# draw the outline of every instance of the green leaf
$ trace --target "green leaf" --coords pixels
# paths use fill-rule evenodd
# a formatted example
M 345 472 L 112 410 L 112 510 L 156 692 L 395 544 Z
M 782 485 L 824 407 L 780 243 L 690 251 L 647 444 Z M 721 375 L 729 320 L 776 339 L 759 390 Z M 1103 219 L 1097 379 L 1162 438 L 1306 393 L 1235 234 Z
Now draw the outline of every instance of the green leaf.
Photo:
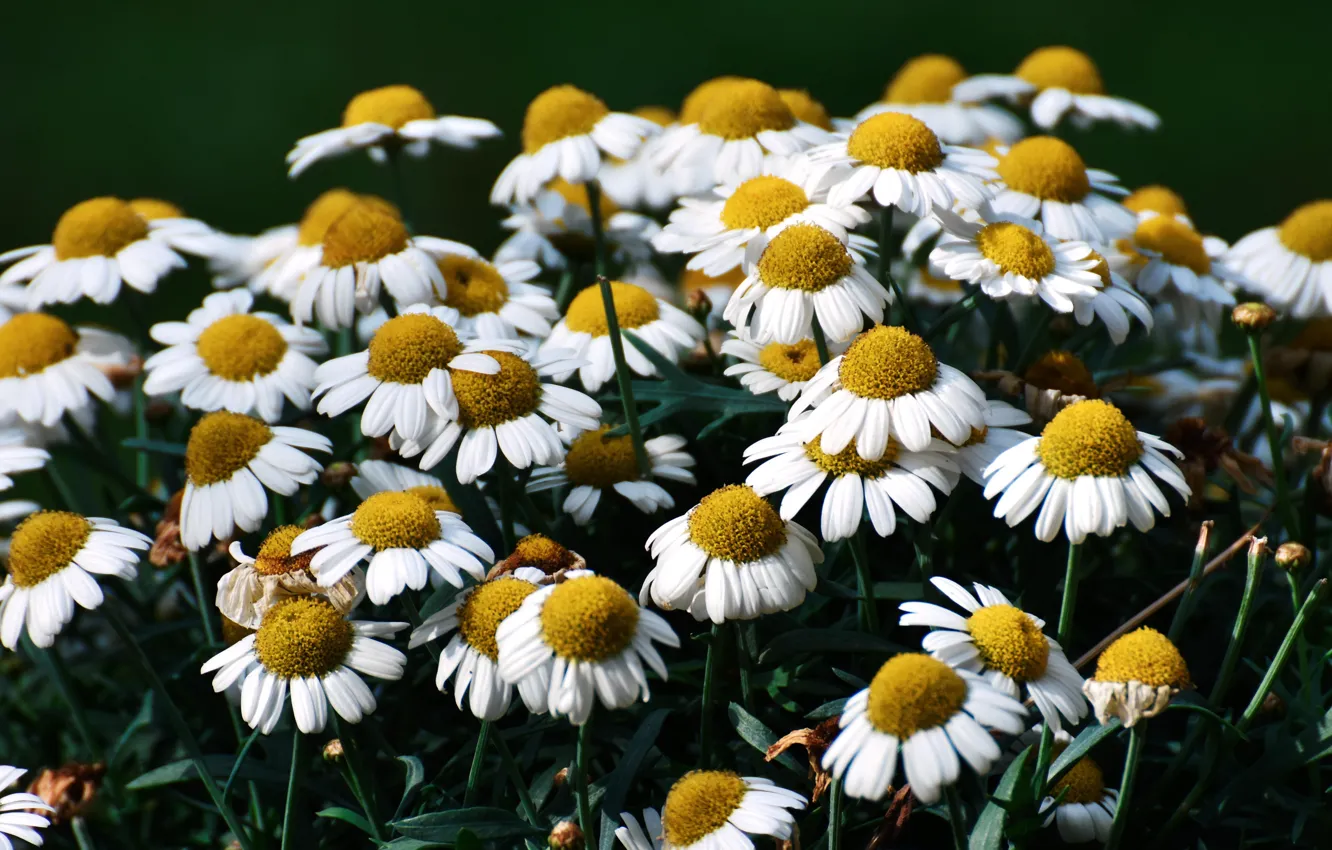
M 740 737 L 760 752 L 766 754 L 767 749 L 776 742 L 778 737 L 764 724 L 733 701 L 728 708 L 728 716 L 733 726 Z M 782 753 L 773 761 L 803 776 L 807 771 L 788 753 Z
M 1035 769 L 1030 760 L 1035 748 L 1028 747 L 1009 767 L 1004 773 L 992 799 L 981 812 L 972 830 L 968 844 L 969 850 L 1002 850 L 1004 843 L 1004 829 L 1009 814 L 1003 804 L 1013 804 L 1015 791 L 1030 788 L 1031 776 Z
M 405 837 L 448 845 L 456 842 L 461 831 L 465 829 L 475 834 L 477 838 L 486 840 L 515 839 L 541 836 L 544 832 L 527 823 L 512 811 L 490 807 L 472 807 L 442 812 L 430 813 L 393 821 L 392 825 L 396 831 Z
M 186 453 L 186 444 L 151 439 L 131 437 L 121 441 L 122 447 L 133 450 L 162 454 L 179 457 L 184 457 Z
M 152 720 L 154 693 L 150 690 L 145 693 L 138 712 L 118 738 L 109 751 L 106 758 L 108 764 L 113 768 L 120 756 L 133 738 L 141 731 L 152 727 Z
M 483 850 L 483 846 L 479 837 L 472 831 L 464 828 L 460 830 L 454 844 L 455 850 Z
M 645 428 L 682 410 L 686 407 L 686 399 L 681 399 L 665 401 L 650 410 L 639 413 L 639 423 L 641 428 Z M 624 436 L 628 434 L 628 424 L 622 424 L 608 431 L 608 436 Z
M 825 703 L 804 715 L 807 719 L 813 721 L 820 721 L 840 715 L 843 712 L 845 705 L 849 698 L 842 698 Z
M 827 628 L 823 629 L 798 629 L 778 635 L 762 651 L 758 660 L 760 664 L 774 665 L 791 656 L 804 653 L 855 652 L 890 655 L 906 651 L 905 647 L 875 635 L 849 630 Z
M 686 373 L 673 361 L 665 357 L 659 352 L 646 342 L 630 331 L 622 331 L 622 336 L 650 361 L 664 380 L 674 383 L 682 383 L 699 382 Z
M 349 809 L 341 807 L 333 807 L 316 812 L 317 817 L 339 820 L 350 824 L 368 835 L 372 832 L 369 822 L 360 814 Z
M 612 850 L 614 846 L 614 821 L 610 830 L 606 830 L 606 819 L 618 816 L 623 809 L 627 793 L 648 751 L 654 746 L 666 716 L 670 713 L 670 709 L 658 709 L 651 712 L 643 721 L 630 740 L 616 766 L 606 779 L 606 793 L 602 806 L 602 823 L 600 839 L 600 850 Z
M 404 790 L 398 806 L 393 817 L 398 819 L 410 805 L 417 789 L 424 780 L 424 768 L 419 758 L 412 756 L 398 756 L 397 760 L 403 763 L 406 771 Z
M 1067 773 L 1069 769 L 1098 743 L 1119 730 L 1121 724 L 1117 718 L 1112 718 L 1108 724 L 1086 727 L 1078 735 L 1061 753 L 1051 766 L 1046 788 L 1050 787 Z

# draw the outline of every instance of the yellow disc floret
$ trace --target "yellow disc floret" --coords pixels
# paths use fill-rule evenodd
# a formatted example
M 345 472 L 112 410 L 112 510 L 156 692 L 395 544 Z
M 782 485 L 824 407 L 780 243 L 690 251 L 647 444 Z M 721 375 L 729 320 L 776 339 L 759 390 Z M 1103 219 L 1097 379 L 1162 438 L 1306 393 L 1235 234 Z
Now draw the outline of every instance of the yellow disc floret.
M 542 534 L 529 534 L 518 541 L 511 558 L 516 559 L 519 565 L 540 569 L 548 575 L 553 575 L 561 570 L 573 567 L 577 562 L 577 556 L 558 542 Z
M 1288 249 L 1315 262 L 1332 261 L 1332 200 L 1320 200 L 1303 205 L 1288 216 L 1278 230 L 1279 239 Z
M 1186 688 L 1191 684 L 1190 674 L 1184 659 L 1172 642 L 1163 634 L 1149 627 L 1142 627 L 1117 639 L 1099 656 L 1094 680 L 1105 682 L 1124 682 L 1137 681 L 1152 687 Z
M 204 486 L 228 480 L 255 458 L 272 437 L 272 431 L 264 422 L 252 417 L 226 411 L 218 411 L 204 415 L 192 428 L 186 449 L 185 466 L 187 477 L 195 486 Z
M 689 539 L 711 557 L 740 564 L 753 562 L 776 553 L 786 542 L 785 524 L 771 505 L 748 485 L 727 485 L 705 496 L 688 516 Z
M 498 648 L 495 634 L 500 624 L 520 607 L 523 601 L 537 589 L 536 585 L 524 580 L 505 575 L 476 585 L 457 610 L 459 633 L 469 646 L 494 661 L 498 659 Z
M 1139 248 L 1159 255 L 1168 263 L 1189 268 L 1197 274 L 1208 274 L 1211 269 L 1211 261 L 1205 250 L 1202 236 L 1188 225 L 1171 216 L 1157 215 L 1139 222 L 1133 239 Z
M 1015 274 L 1033 280 L 1040 280 L 1054 271 L 1056 264 L 1055 256 L 1050 246 L 1039 234 L 1020 224 L 1002 221 L 986 225 L 976 234 L 976 243 L 983 256 L 995 264 L 1003 274 Z
M 961 281 L 950 278 L 937 276 L 931 273 L 928 263 L 917 268 L 920 283 L 929 289 L 948 293 L 961 294 L 963 290 Z
M 656 298 L 641 286 L 611 280 L 610 285 L 616 317 L 621 330 L 631 330 L 657 320 L 660 314 L 660 308 Z M 571 302 L 566 314 L 566 324 L 570 331 L 589 334 L 595 337 L 606 336 L 610 333 L 605 308 L 599 285 L 594 284 L 580 291 Z
M 1026 382 L 1040 389 L 1056 390 L 1062 394 L 1094 398 L 1099 397 L 1100 392 L 1090 371 L 1081 360 L 1069 351 L 1056 350 L 1045 353 L 1025 371 L 1023 378 Z
M 828 131 L 832 131 L 833 127 L 830 115 L 822 103 L 812 97 L 808 91 L 801 89 L 780 89 L 779 94 L 796 119 Z
M 925 123 L 912 116 L 896 112 L 885 112 L 867 118 L 854 129 L 847 142 L 847 153 L 855 159 L 881 168 L 905 171 L 914 174 L 933 170 L 943 163 L 944 157 L 938 138 Z
M 77 333 L 61 319 L 44 313 L 18 313 L 0 327 L 0 378 L 23 377 L 36 374 L 67 359 L 74 354 L 79 340 Z
M 352 647 L 353 633 L 350 623 L 328 601 L 312 596 L 298 596 L 279 601 L 265 613 L 255 636 L 255 653 L 263 667 L 280 678 L 289 679 L 325 676 L 342 665 Z
M 1052 46 L 1038 49 L 1027 56 L 1017 68 L 1015 75 L 1032 84 L 1041 90 L 1048 88 L 1062 88 L 1076 94 L 1104 94 L 1103 84 L 1097 67 L 1085 53 L 1067 46 Z
M 530 414 L 536 410 L 541 396 L 540 380 L 535 370 L 521 357 L 507 352 L 488 351 L 484 353 L 500 362 L 500 371 L 492 376 L 459 369 L 451 370 L 452 386 L 459 408 L 459 422 L 466 428 L 493 427 Z
M 967 77 L 964 67 L 952 57 L 939 54 L 924 54 L 908 60 L 897 72 L 886 86 L 882 100 L 887 103 L 910 104 L 944 103 L 951 100 L 953 87 Z
M 340 268 L 359 262 L 374 262 L 405 249 L 408 244 L 408 233 L 401 219 L 390 210 L 378 204 L 359 203 L 352 206 L 328 227 L 322 242 L 322 264 L 329 268 Z
M 1182 197 L 1171 189 L 1161 185 L 1148 185 L 1135 190 L 1122 200 L 1122 204 L 1135 213 L 1151 211 L 1164 216 L 1187 215 L 1186 205 Z
M 568 137 L 589 134 L 600 120 L 609 113 L 606 104 L 595 96 L 574 86 L 565 84 L 551 87 L 534 98 L 527 108 L 521 135 L 524 152 L 530 154 L 549 144 Z
M 1085 164 L 1075 149 L 1062 140 L 1049 136 L 1034 136 L 1015 143 L 999 160 L 997 171 L 1003 182 L 1011 189 L 1040 199 L 1070 203 L 1080 201 L 1090 193 L 1091 187 Z
M 131 208 L 146 221 L 153 221 L 163 219 L 185 218 L 185 214 L 179 206 L 164 200 L 153 198 L 135 198 L 128 202 Z
M 407 313 L 390 319 L 377 329 L 368 346 L 367 373 L 376 379 L 402 384 L 421 384 L 433 369 L 442 369 L 462 352 L 463 347 L 452 327 L 429 313 Z
M 845 388 L 860 397 L 886 400 L 926 390 L 933 386 L 938 373 L 938 363 L 929 345 L 919 336 L 897 326 L 877 325 L 858 336 L 847 350 L 839 367 L 839 378 Z
M 456 514 L 461 515 L 461 511 L 455 504 L 444 488 L 436 485 L 420 485 L 406 488 L 404 492 L 414 495 L 423 500 L 433 511 L 445 511 Z
M 52 236 L 52 243 L 57 261 L 96 256 L 113 257 L 130 244 L 145 239 L 148 234 L 148 223 L 126 201 L 113 197 L 98 197 L 79 203 L 65 212 L 58 221 Z
M 9 545 L 8 571 L 15 585 L 24 588 L 36 586 L 69 566 L 78 552 L 83 548 L 92 532 L 92 524 L 81 515 L 60 511 L 41 511 L 31 515 L 21 522 L 13 532 Z
M 1037 455 L 1048 472 L 1057 477 L 1072 481 L 1084 475 L 1099 477 L 1124 477 L 1144 451 L 1133 425 L 1114 405 L 1102 400 L 1086 400 L 1073 403 L 1059 412 L 1044 428 L 1036 448 Z
M 394 549 L 423 549 L 440 537 L 440 523 L 432 507 L 419 497 L 409 492 L 386 491 L 370 495 L 354 512 L 349 529 L 357 539 L 379 551 Z
M 348 104 L 344 112 L 343 127 L 349 127 L 366 123 L 382 124 L 397 130 L 410 121 L 433 119 L 436 115 L 435 109 L 419 90 L 407 85 L 390 85 L 357 94 Z
M 797 119 L 775 88 L 756 80 L 738 80 L 714 90 L 702 107 L 697 123 L 703 133 L 729 140 L 752 138 L 765 131 L 785 131 L 794 127 Z
M 448 254 L 438 261 L 438 266 L 445 280 L 446 290 L 442 299 L 445 304 L 456 309 L 464 316 L 471 317 L 479 314 L 497 312 L 507 303 L 509 292 L 507 284 L 494 265 L 481 259 L 454 254 Z
M 296 538 L 305 531 L 304 527 L 293 525 L 282 525 L 270 532 L 261 545 L 255 558 L 254 569 L 259 573 L 265 575 L 281 575 L 302 570 L 308 569 L 311 561 L 319 549 L 312 549 L 293 556 L 291 550 L 292 544 Z
M 1014 606 L 1001 604 L 982 607 L 967 617 L 967 627 L 986 667 L 1003 673 L 1018 683 L 1028 682 L 1041 678 L 1045 673 L 1049 655 L 1049 642 L 1032 617 Z
M 747 78 L 731 75 L 723 75 L 708 80 L 695 87 L 683 100 L 679 116 L 679 122 L 684 125 L 697 123 L 705 107 L 716 95 L 737 83 L 749 81 Z
M 851 475 L 870 480 L 878 479 L 892 468 L 900 450 L 900 445 L 894 440 L 889 438 L 883 455 L 877 460 L 866 460 L 859 455 L 854 437 L 842 451 L 833 455 L 825 453 L 821 448 L 821 437 L 817 436 L 805 445 L 805 455 L 819 468 L 830 475 L 837 477 Z
M 796 224 L 782 230 L 764 247 L 757 264 L 759 278 L 769 287 L 817 293 L 838 282 L 852 270 L 853 259 L 846 247 L 835 235 L 821 227 L 811 224 Z
M 747 790 L 744 780 L 735 772 L 695 770 L 687 773 L 674 783 L 667 796 L 661 814 L 662 828 L 667 847 L 690 847 L 726 826 L 731 815 L 740 807 Z
M 1103 773 L 1098 764 L 1089 757 L 1083 757 L 1076 762 L 1063 777 L 1049 789 L 1049 796 L 1057 799 L 1062 791 L 1064 795 L 1059 805 L 1080 804 L 1098 804 L 1105 798 Z M 1062 748 L 1057 748 L 1056 755 Z
M 565 459 L 565 471 L 571 483 L 576 486 L 590 486 L 600 488 L 607 488 L 622 482 L 639 480 L 640 474 L 632 440 L 628 435 L 614 437 L 606 435 L 610 426 L 604 424 L 599 430 L 582 432 L 571 444 Z
M 942 726 L 960 711 L 967 698 L 968 687 L 965 681 L 947 665 L 923 653 L 904 653 L 893 657 L 882 666 L 870 684 L 866 715 L 877 731 L 896 737 L 903 742 L 917 732 Z
M 722 224 L 732 230 L 755 228 L 764 230 L 805 209 L 809 204 L 809 198 L 801 187 L 783 178 L 770 175 L 761 175 L 742 182 L 724 203 L 720 216 Z
M 602 576 L 582 576 L 559 583 L 543 604 L 540 619 L 544 639 L 558 657 L 567 660 L 597 662 L 616 657 L 629 647 L 637 631 L 640 610 L 633 598 L 615 582 Z
M 1092 250 L 1085 259 L 1094 261 L 1097 264 L 1088 270 L 1100 277 L 1102 287 L 1108 287 L 1112 285 L 1111 271 L 1108 262 L 1104 256 L 1098 252 Z
M 307 207 L 298 227 L 298 244 L 305 246 L 319 245 L 330 226 L 353 206 L 361 202 L 361 197 L 348 190 L 339 188 L 326 191 Z
M 196 342 L 197 353 L 212 374 L 230 381 L 246 381 L 272 373 L 281 362 L 287 351 L 287 343 L 273 324 L 257 316 L 248 314 L 234 314 L 215 321 L 201 332 Z
M 784 380 L 793 383 L 809 381 L 822 365 L 818 353 L 816 344 L 810 339 L 805 339 L 793 344 L 775 342 L 767 344 L 759 351 L 758 360 L 763 369 Z

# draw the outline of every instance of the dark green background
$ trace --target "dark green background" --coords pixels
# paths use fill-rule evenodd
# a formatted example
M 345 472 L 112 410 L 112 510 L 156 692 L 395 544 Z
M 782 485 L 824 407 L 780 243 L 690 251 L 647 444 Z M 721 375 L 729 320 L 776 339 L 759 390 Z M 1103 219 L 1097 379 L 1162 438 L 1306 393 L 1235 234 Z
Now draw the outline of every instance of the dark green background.
M 48 241 L 58 214 L 78 200 L 100 194 L 161 196 L 223 229 L 244 232 L 295 220 L 314 194 L 336 184 L 389 194 L 389 175 L 360 156 L 315 166 L 296 182 L 286 179 L 282 157 L 299 136 L 337 125 L 346 100 L 361 89 L 402 81 L 421 88 L 441 111 L 496 120 L 508 136 L 473 153 L 447 151 L 407 165 L 408 206 L 421 231 L 494 247 L 499 213 L 485 205 L 488 186 L 515 148 L 524 105 L 541 88 L 566 80 L 595 91 L 617 109 L 658 102 L 675 106 L 695 83 L 723 72 L 753 75 L 780 86 L 807 87 L 836 114 L 848 114 L 874 99 L 902 60 L 927 50 L 952 53 L 972 71 L 1008 72 L 1032 47 L 1067 42 L 1092 53 L 1111 91 L 1147 104 L 1163 115 L 1163 130 L 1153 135 L 1099 128 L 1079 143 L 1089 163 L 1118 173 L 1130 185 L 1161 180 L 1183 191 L 1200 226 L 1229 238 L 1278 220 L 1300 202 L 1331 194 L 1332 79 L 1325 50 L 1332 3 L 1111 3 L 1039 1 L 874 3 L 718 2 L 628 3 L 264 2 L 8 3 L 0 39 L 0 186 L 0 242 L 4 248 Z

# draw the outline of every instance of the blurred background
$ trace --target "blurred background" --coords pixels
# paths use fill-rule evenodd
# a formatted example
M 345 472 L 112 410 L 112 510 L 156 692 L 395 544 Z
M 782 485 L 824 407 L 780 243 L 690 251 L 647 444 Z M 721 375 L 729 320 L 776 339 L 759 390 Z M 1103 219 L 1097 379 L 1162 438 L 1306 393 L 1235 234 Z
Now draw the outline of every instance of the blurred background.
M 286 179 L 283 156 L 298 137 L 338 125 L 347 100 L 358 91 L 399 81 L 419 87 L 441 112 L 489 118 L 504 128 L 506 138 L 467 152 L 436 148 L 428 159 L 406 161 L 407 204 L 420 232 L 464 240 L 487 252 L 499 242 L 501 211 L 486 206 L 489 185 L 514 152 L 526 102 L 548 85 L 569 81 L 597 93 L 616 109 L 658 103 L 674 107 L 697 82 L 723 73 L 753 75 L 780 87 L 806 87 L 836 115 L 848 115 L 880 96 L 885 83 L 904 60 L 923 51 L 951 53 L 973 72 L 1010 72 L 1033 47 L 1065 43 L 1087 50 L 1099 65 L 1109 93 L 1132 98 L 1160 112 L 1164 126 L 1157 134 L 1130 134 L 1109 126 L 1071 136 L 1090 165 L 1118 173 L 1128 186 L 1161 181 L 1181 191 L 1201 229 L 1230 239 L 1279 220 L 1301 202 L 1331 194 L 1332 78 L 1324 50 L 1332 22 L 1332 4 L 1310 2 L 1104 3 L 1028 0 L 1018 3 L 821 3 L 678 0 L 669 4 L 512 2 L 474 3 L 232 0 L 222 3 L 68 1 L 63 3 L 9 3 L 0 37 L 0 158 L 5 202 L 0 205 L 0 250 L 48 241 L 56 219 L 70 205 L 94 195 L 161 196 L 225 231 L 250 232 L 295 220 L 317 193 L 336 184 L 391 196 L 390 174 L 360 154 L 317 164 L 296 181 Z M 203 275 L 191 275 L 176 285 L 185 304 L 196 305 Z

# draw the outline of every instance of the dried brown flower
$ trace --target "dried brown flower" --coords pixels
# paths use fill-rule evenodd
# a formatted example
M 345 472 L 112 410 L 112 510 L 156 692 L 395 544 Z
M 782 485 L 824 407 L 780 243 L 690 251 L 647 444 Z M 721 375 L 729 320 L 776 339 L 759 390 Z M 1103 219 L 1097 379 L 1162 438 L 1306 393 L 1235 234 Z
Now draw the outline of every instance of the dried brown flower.
M 801 746 L 806 748 L 810 775 L 815 781 L 811 801 L 817 801 L 831 783 L 831 776 L 822 766 L 822 759 L 825 752 L 838 732 L 839 717 L 835 716 L 823 721 L 815 727 L 796 730 L 785 735 L 768 748 L 765 754 L 765 760 L 772 761 L 793 746 Z
M 57 769 L 42 769 L 27 790 L 43 800 L 55 810 L 41 813 L 48 817 L 53 825 L 60 824 L 80 815 L 87 810 L 95 797 L 106 769 L 104 763 L 84 764 L 71 762 Z
M 168 501 L 156 526 L 154 543 L 150 549 L 148 557 L 149 562 L 159 569 L 179 563 L 188 557 L 188 551 L 180 540 L 180 512 L 184 493 L 183 489 L 174 494 Z

